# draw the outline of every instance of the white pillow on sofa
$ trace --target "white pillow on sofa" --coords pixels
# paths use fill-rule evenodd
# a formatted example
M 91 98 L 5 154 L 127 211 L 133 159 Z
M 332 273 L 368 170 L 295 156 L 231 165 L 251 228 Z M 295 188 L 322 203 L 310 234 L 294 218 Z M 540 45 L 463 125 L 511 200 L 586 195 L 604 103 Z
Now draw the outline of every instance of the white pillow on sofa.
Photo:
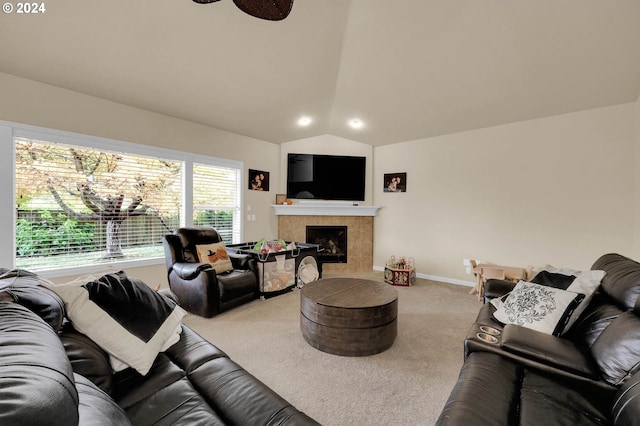
M 564 268 L 557 268 L 547 264 L 544 268 L 537 272 L 531 281 L 537 284 L 547 286 L 585 295 L 583 299 L 573 312 L 561 334 L 563 334 L 568 331 L 586 308 L 590 302 L 606 273 L 601 270 L 593 270 L 581 271 Z M 499 309 L 506 295 L 502 297 L 493 299 L 490 301 L 496 309 Z
M 558 286 L 551 284 L 552 286 L 576 293 L 580 293 L 585 295 L 579 306 L 575 309 L 563 333 L 569 330 L 589 304 L 595 292 L 599 286 L 606 273 L 604 270 L 595 270 L 579 271 L 562 268 L 556 268 L 550 265 L 546 265 L 542 272 L 548 273 L 548 277 L 556 274 L 562 276 L 576 276 L 568 286 Z M 537 283 L 536 279 L 537 275 L 531 280 Z
M 564 330 L 572 314 L 584 297 L 584 295 L 560 289 L 524 281 L 520 281 L 502 302 L 494 313 L 494 317 L 503 324 L 515 324 L 549 334 L 560 335 Z
M 181 331 L 181 321 L 185 314 L 184 310 L 152 289 L 140 280 L 129 279 L 123 271 L 106 275 L 81 285 L 74 283 L 48 286 L 64 301 L 67 316 L 76 329 L 90 338 L 111 355 L 111 364 L 116 372 L 129 366 L 143 375 L 147 374 L 159 352 L 163 351 L 179 340 Z

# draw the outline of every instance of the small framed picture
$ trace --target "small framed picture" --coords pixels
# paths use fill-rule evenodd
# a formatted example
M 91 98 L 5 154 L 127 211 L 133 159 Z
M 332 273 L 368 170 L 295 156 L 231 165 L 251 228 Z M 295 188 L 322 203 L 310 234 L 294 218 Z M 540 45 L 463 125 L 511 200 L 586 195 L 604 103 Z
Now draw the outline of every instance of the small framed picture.
M 285 204 L 285 203 L 287 199 L 286 194 L 276 194 L 276 204 L 280 205 Z
M 248 188 L 249 190 L 264 191 L 269 191 L 269 172 L 259 170 L 249 169 L 249 179 Z
M 406 192 L 407 176 L 407 172 L 401 173 L 392 173 L 384 174 L 384 185 L 383 192 Z

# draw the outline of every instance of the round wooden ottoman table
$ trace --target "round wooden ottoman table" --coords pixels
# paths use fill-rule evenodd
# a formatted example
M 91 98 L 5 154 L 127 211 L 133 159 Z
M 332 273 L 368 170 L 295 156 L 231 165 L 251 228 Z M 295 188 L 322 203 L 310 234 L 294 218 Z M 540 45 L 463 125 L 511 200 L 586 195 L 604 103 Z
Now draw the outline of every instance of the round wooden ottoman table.
M 307 284 L 301 290 L 301 308 L 300 325 L 304 339 L 313 347 L 324 352 L 345 356 L 365 356 L 383 352 L 392 346 L 397 334 L 398 293 L 396 289 L 386 283 L 354 278 L 326 278 Z

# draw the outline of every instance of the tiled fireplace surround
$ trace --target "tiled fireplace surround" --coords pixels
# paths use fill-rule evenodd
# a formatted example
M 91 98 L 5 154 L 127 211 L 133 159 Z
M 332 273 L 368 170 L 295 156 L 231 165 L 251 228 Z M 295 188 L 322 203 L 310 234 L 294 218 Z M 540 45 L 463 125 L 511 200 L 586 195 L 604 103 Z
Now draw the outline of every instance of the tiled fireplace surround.
M 275 206 L 278 217 L 278 237 L 287 241 L 306 242 L 306 226 L 347 226 L 347 263 L 323 263 L 323 273 L 351 273 L 370 272 L 373 268 L 373 216 L 363 215 L 352 216 L 340 214 L 341 215 L 323 214 L 331 211 L 316 215 L 310 213 L 321 211 L 321 209 L 310 210 L 307 214 L 301 214 L 289 215 L 285 206 Z

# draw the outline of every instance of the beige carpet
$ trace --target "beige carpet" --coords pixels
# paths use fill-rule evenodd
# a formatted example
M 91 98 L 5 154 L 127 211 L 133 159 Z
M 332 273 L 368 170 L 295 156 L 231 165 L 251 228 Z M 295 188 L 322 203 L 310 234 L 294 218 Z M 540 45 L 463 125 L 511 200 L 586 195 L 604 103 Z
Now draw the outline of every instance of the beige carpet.
M 265 300 L 257 300 L 210 319 L 187 315 L 185 323 L 223 350 L 234 360 L 298 408 L 324 425 L 432 425 L 437 418 L 456 380 L 463 360 L 463 340 L 476 316 L 480 305 L 475 296 L 467 294 L 469 289 L 465 287 L 418 279 L 416 285 L 409 287 L 395 287 L 399 294 L 398 335 L 393 346 L 383 353 L 365 357 L 342 357 L 321 352 L 308 345 L 301 335 L 299 324 L 299 290 Z M 377 273 L 368 275 L 382 282 L 382 275 Z

